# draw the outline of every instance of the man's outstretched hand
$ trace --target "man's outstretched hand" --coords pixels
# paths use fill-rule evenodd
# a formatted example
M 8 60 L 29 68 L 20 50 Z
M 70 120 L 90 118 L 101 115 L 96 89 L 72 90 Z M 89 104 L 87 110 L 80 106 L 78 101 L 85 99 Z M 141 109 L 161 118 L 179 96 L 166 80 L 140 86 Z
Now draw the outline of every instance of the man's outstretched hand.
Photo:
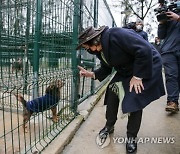
M 78 66 L 79 70 L 80 70 L 79 75 L 80 73 L 80 76 L 88 77 L 95 78 L 95 76 L 94 72 L 88 71 L 82 67 L 80 66 Z

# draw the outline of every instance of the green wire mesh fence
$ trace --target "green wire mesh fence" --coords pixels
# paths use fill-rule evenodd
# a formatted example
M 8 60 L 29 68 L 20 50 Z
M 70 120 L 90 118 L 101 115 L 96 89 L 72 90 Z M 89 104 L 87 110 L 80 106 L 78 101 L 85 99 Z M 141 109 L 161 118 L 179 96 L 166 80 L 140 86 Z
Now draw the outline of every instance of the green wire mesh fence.
M 104 84 L 87 78 L 80 78 L 78 74 L 77 65 L 81 65 L 88 69 L 92 70 L 99 66 L 99 62 L 92 56 L 82 50 L 76 52 L 75 48 L 78 42 L 78 37 L 79 31 L 88 26 L 93 26 L 97 27 L 103 25 L 107 25 L 111 27 L 116 26 L 113 17 L 105 0 L 53 0 L 49 1 L 35 0 L 1 0 L 0 5 L 0 80 L 0 153 L 28 153 L 41 152 L 47 146 L 77 115 L 77 105 L 94 93 Z M 37 105 L 33 105 L 34 100 L 40 104 L 35 112 L 33 109 Z M 59 81 L 64 82 L 62 87 L 57 87 Z M 24 101 L 16 98 L 21 95 Z M 54 86 L 52 83 L 56 83 Z

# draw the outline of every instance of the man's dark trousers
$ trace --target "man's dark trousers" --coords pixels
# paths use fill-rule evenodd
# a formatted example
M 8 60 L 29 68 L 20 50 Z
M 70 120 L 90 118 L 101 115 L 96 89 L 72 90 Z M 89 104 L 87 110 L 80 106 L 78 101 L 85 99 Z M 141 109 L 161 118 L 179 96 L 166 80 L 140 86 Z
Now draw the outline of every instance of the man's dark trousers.
M 119 99 L 117 95 L 118 94 L 116 94 L 110 89 L 108 89 L 108 97 L 106 98 L 107 100 L 106 99 L 107 104 L 106 113 L 106 121 L 107 119 L 106 126 L 110 127 L 114 125 L 117 119 L 117 115 L 119 106 Z M 130 116 L 128 116 L 127 133 L 127 137 L 137 137 L 138 132 L 140 128 L 142 116 L 142 110 L 138 110 L 140 111 L 132 112 L 131 111 Z

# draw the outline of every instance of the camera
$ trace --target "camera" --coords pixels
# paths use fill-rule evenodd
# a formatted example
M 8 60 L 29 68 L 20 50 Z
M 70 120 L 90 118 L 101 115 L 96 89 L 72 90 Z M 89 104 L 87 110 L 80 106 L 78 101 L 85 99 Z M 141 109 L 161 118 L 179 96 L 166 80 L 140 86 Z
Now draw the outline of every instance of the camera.
M 128 23 L 124 26 L 122 27 L 124 28 L 136 30 L 136 22 L 131 22 L 129 23 Z
M 154 10 L 156 13 L 157 20 L 158 22 L 163 21 L 167 21 L 169 19 L 166 14 L 166 12 L 171 11 L 176 13 L 180 12 L 180 1 L 169 3 L 171 4 L 166 3 L 168 2 L 164 0 L 159 0 L 158 4 L 159 3 L 160 4 L 158 8 L 154 9 Z

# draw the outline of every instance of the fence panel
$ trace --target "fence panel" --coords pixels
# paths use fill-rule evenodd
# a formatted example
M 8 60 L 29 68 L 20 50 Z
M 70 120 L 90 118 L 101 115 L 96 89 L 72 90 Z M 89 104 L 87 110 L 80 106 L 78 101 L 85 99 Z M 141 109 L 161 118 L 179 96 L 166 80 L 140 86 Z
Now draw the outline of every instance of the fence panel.
M 0 153 L 28 153 L 41 152 L 77 115 L 77 104 L 82 102 L 86 98 L 94 93 L 100 86 L 99 82 L 93 83 L 92 79 L 83 78 L 79 78 L 77 67 L 79 63 L 90 69 L 94 69 L 96 62 L 95 58 L 87 54 L 83 53 L 83 51 L 75 52 L 75 47 L 77 44 L 77 35 L 82 28 L 90 25 L 94 25 L 98 26 L 98 11 L 99 5 L 98 0 L 54 0 L 50 1 L 36 0 L 0 0 L 0 29 L 0 114 Z M 114 21 L 109 11 L 110 16 L 108 18 L 112 21 Z M 55 116 L 55 108 L 57 112 L 57 117 Z M 26 121 L 26 128 L 23 127 Z M 61 88 L 60 81 L 63 85 Z

